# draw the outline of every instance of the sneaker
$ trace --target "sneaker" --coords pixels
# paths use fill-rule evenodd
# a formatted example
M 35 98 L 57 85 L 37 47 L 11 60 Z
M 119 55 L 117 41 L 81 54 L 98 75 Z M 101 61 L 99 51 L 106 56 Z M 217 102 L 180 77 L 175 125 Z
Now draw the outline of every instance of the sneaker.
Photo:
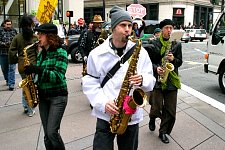
M 34 109 L 33 111 L 27 113 L 28 116 L 31 117 L 35 114 L 35 113 Z
M 9 90 L 12 91 L 14 90 L 14 86 L 9 86 Z
M 14 90 L 14 87 L 9 87 L 9 90 L 12 91 Z
M 27 114 L 28 113 L 28 109 L 26 108 L 24 108 L 24 113 Z

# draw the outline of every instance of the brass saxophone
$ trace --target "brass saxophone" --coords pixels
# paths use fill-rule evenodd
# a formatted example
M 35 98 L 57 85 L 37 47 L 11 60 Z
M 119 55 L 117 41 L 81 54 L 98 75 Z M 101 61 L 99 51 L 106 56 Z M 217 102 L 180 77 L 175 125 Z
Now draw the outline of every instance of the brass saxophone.
M 162 83 L 165 83 L 167 80 L 169 73 L 170 72 L 174 70 L 174 66 L 171 62 L 170 64 L 167 58 L 166 58 L 171 49 L 172 43 L 170 43 L 166 48 L 166 50 L 165 55 L 163 59 L 164 59 L 162 63 L 163 75 L 161 75 L 160 74 L 159 79 L 158 81 Z
M 108 36 L 108 32 L 104 29 L 102 29 L 101 33 L 96 42 L 96 47 L 100 45 L 106 40 Z
M 37 86 L 34 82 L 32 78 L 32 75 L 27 75 L 25 79 L 24 79 L 20 82 L 19 83 L 19 87 L 22 88 L 23 88 L 23 92 L 25 99 L 26 100 L 29 107 L 34 108 L 38 105 L 39 101 Z M 38 41 L 34 43 L 25 47 L 23 50 L 24 54 L 24 66 L 30 65 L 29 59 L 27 55 L 27 49 L 28 49 L 36 45 L 40 41 Z
M 119 114 L 113 115 L 111 116 L 110 121 L 110 126 L 111 132 L 120 135 L 124 133 L 130 120 L 132 116 L 132 115 L 125 114 L 125 110 L 123 108 L 124 104 L 124 100 L 125 96 L 129 95 L 130 89 L 129 81 L 129 77 L 135 73 L 137 65 L 137 60 L 138 62 L 139 55 L 141 48 L 141 42 L 138 38 L 137 40 L 135 40 L 137 44 L 131 57 L 130 63 L 123 82 L 122 85 L 121 89 L 117 98 L 115 102 L 116 102 L 116 104 L 119 109 Z M 128 102 L 128 106 L 129 106 L 134 109 L 138 106 L 140 107 L 144 107 L 146 104 L 147 100 L 147 96 L 144 91 L 140 88 L 136 88 L 133 92 L 131 97 L 129 101 Z

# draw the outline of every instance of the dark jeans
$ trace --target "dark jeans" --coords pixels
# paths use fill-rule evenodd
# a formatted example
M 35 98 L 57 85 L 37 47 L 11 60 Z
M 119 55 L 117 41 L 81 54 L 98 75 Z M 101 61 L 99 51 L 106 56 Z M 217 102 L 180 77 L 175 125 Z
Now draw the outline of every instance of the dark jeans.
M 46 98 L 40 97 L 40 101 L 39 106 L 40 115 L 44 130 L 45 135 L 44 139 L 46 150 L 65 150 L 65 148 L 64 143 L 59 133 L 60 125 L 65 109 L 67 104 L 68 96 L 59 96 L 57 97 L 48 97 Z
M 177 90 L 167 90 L 163 91 L 160 89 L 155 89 L 151 92 L 150 97 L 151 107 L 149 116 L 151 117 L 149 118 L 155 118 L 159 117 L 161 120 L 161 122 L 159 132 L 162 133 L 166 134 L 170 134 L 175 123 L 176 115 L 177 96 Z
M 114 139 L 116 135 L 110 132 L 110 126 L 108 122 L 98 118 L 97 121 L 96 126 L 96 130 L 94 139 L 93 150 L 113 150 L 114 148 Z M 124 134 L 120 135 L 117 135 L 117 141 L 118 149 L 121 150 L 137 150 L 138 146 L 138 138 L 139 128 L 139 124 L 134 124 L 136 125 L 132 125 L 128 126 Z
M 4 78 L 6 81 L 7 84 L 8 82 L 8 74 L 9 66 L 8 59 L 8 55 L 2 54 L 0 56 L 0 62 L 2 73 L 3 71 Z

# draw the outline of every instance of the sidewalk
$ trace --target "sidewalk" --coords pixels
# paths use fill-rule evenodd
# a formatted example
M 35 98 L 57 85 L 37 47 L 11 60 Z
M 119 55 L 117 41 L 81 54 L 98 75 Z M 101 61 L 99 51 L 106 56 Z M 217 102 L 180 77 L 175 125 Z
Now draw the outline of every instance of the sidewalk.
M 158 119 L 156 129 L 154 132 L 149 132 L 148 125 L 149 120 L 148 113 L 150 109 L 150 105 L 145 106 L 144 121 L 140 124 L 139 143 L 139 150 L 153 150 L 151 149 L 160 150 L 188 150 L 192 149 L 197 150 L 225 150 L 225 113 L 200 100 L 192 95 L 183 90 L 179 90 L 178 94 L 177 119 L 171 135 L 169 136 L 170 144 L 163 144 L 158 137 L 159 121 Z M 2 77 L 2 73 L 0 71 L 0 121 L 1 119 L 0 127 L 0 150 L 45 150 L 43 139 L 43 130 L 40 122 L 39 111 L 36 107 L 36 113 L 33 117 L 29 117 L 24 114 L 23 113 L 21 102 L 21 89 L 18 88 L 13 91 L 8 91 L 4 81 Z M 69 94 L 69 100 L 62 122 L 60 131 L 67 150 L 92 150 L 93 138 L 95 130 L 95 126 L 96 118 L 90 115 L 91 111 L 88 101 L 82 92 L 81 85 L 81 72 L 82 68 L 81 64 L 69 64 L 67 75 Z M 16 85 L 21 81 L 20 76 L 17 76 Z M 115 144 L 115 150 L 117 149 Z

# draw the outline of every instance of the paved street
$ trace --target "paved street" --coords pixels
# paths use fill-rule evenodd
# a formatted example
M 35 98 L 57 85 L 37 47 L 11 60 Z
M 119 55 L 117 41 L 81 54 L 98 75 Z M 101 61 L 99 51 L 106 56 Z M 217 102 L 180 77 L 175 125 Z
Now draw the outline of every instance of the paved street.
M 150 132 L 148 128 L 148 113 L 150 109 L 150 105 L 145 106 L 144 121 L 140 124 L 139 145 L 139 150 L 149 150 L 153 149 L 160 150 L 166 149 L 167 150 L 188 150 L 192 149 L 197 150 L 225 150 L 225 113 L 213 107 L 194 96 L 188 91 L 181 89 L 178 94 L 177 119 L 173 130 L 169 138 L 170 142 L 169 144 L 163 144 L 158 137 L 158 132 L 160 120 L 157 121 L 156 131 Z M 21 89 L 17 88 L 13 91 L 8 91 L 2 76 L 0 71 L 0 121 L 1 119 L 0 128 L 0 150 L 44 150 L 43 131 L 40 121 L 38 108 L 36 108 L 36 113 L 33 117 L 29 117 L 24 114 L 23 113 L 21 102 Z M 66 76 L 67 77 L 69 93 L 69 100 L 62 122 L 60 132 L 65 143 L 67 150 L 92 150 L 92 143 L 95 130 L 95 125 L 96 119 L 90 115 L 91 111 L 88 101 L 82 92 L 81 83 L 81 72 L 82 68 L 81 64 L 70 64 Z M 17 77 L 16 81 L 17 85 L 21 80 L 17 71 Z

